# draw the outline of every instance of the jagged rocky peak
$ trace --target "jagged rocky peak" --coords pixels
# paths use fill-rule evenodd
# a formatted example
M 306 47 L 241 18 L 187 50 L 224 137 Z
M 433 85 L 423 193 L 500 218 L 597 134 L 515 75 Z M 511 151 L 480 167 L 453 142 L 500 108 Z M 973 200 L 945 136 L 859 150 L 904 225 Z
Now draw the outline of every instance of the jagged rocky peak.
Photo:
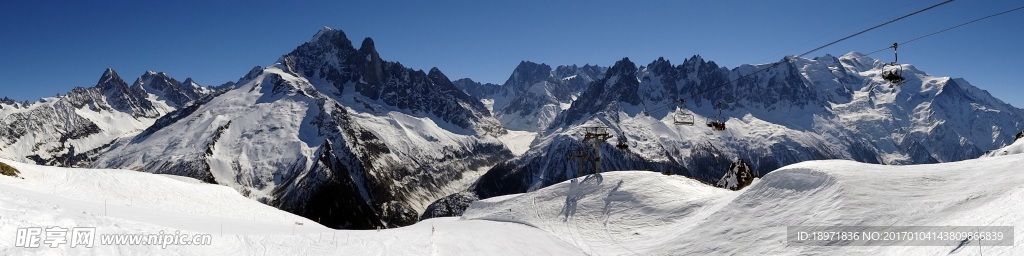
M 104 89 L 116 88 L 127 87 L 127 85 L 115 71 L 111 68 L 107 68 L 103 73 L 97 83 L 97 86 Z
M 557 77 L 562 77 L 567 76 L 573 73 L 579 72 L 582 68 L 575 64 L 572 65 L 561 65 L 555 68 L 553 72 L 553 74 Z M 584 68 L 588 66 L 590 65 L 585 65 Z
M 359 66 L 353 65 L 361 59 L 365 61 L 368 56 L 358 56 L 352 43 L 342 31 L 326 27 L 318 32 L 311 40 L 298 46 L 292 51 L 280 58 L 277 62 L 281 64 L 286 71 L 308 77 L 320 76 L 340 87 L 343 84 L 355 78 L 351 71 L 354 67 L 356 71 L 364 71 L 365 66 Z
M 346 34 L 341 30 L 333 29 L 329 27 L 324 27 L 313 36 L 313 38 L 306 44 L 312 44 L 324 46 L 329 46 L 339 48 L 353 48 L 352 42 L 348 38 Z
M 502 88 L 501 86 L 496 84 L 490 83 L 483 83 L 477 82 L 469 78 L 463 78 L 451 82 L 456 86 L 456 87 L 464 92 L 477 99 L 489 98 L 498 93 Z
M 358 51 L 364 57 L 366 62 L 363 69 L 364 78 L 367 82 L 375 84 L 378 83 L 382 83 L 384 78 L 383 69 L 383 63 L 374 45 L 372 38 L 366 37 L 363 41 Z
M 362 42 L 358 51 L 365 56 L 370 65 L 375 66 L 379 69 L 382 61 L 380 58 L 379 54 L 376 49 L 373 39 L 367 36 Z
M 661 57 L 647 65 L 647 69 L 656 74 L 665 74 L 671 72 L 674 68 L 671 63 L 671 62 L 667 60 L 662 57 Z
M 463 78 L 452 81 L 455 84 L 461 88 L 459 89 L 465 89 L 465 87 L 476 85 L 478 86 L 484 84 L 475 81 L 470 78 Z
M 689 65 L 702 64 L 706 63 L 702 56 L 698 55 L 694 55 L 684 60 L 683 65 Z
M 637 77 L 638 67 L 626 57 L 617 62 L 605 72 L 605 76 L 601 79 L 591 84 L 579 97 L 570 108 L 564 111 L 555 118 L 552 125 L 546 127 L 548 132 L 554 131 L 559 129 L 561 125 L 570 125 L 582 121 L 597 112 L 603 111 L 610 106 L 615 105 L 619 105 L 619 102 L 634 105 L 640 104 L 641 99 L 638 94 L 639 84 Z
M 436 67 L 432 67 L 427 74 L 432 79 L 441 80 L 450 82 L 450 79 L 445 75 Z
M 635 77 L 638 70 L 637 66 L 632 62 L 631 62 L 627 56 L 614 64 L 607 72 L 606 76 L 609 77 L 631 77 L 629 76 Z
M 311 41 L 303 44 L 281 58 L 276 65 L 280 65 L 283 70 L 302 77 L 323 79 L 327 83 L 316 83 L 317 88 L 344 92 L 353 91 L 372 100 L 379 100 L 383 103 L 406 110 L 410 113 L 431 113 L 446 121 L 462 128 L 471 128 L 476 131 L 497 131 L 502 129 L 482 120 L 491 118 L 483 104 L 460 90 L 439 70 L 435 68 L 427 72 L 407 68 L 396 62 L 388 62 L 381 59 L 371 38 L 364 39 L 359 49 L 354 48 L 351 43 L 340 30 L 325 28 L 317 33 Z
M 149 89 L 161 90 L 161 91 L 168 87 L 172 87 L 180 83 L 163 72 L 147 71 L 140 77 L 136 81 L 135 86 L 145 86 L 151 88 Z
M 603 73 L 605 68 L 600 66 L 594 65 L 586 64 L 581 67 L 575 64 L 573 65 L 563 65 L 556 67 L 553 73 L 554 77 L 562 79 L 577 79 L 586 80 L 583 82 L 589 82 L 600 78 Z
M 256 65 L 258 66 L 255 66 L 237 81 L 231 84 L 230 86 L 233 87 L 236 85 L 241 85 L 246 83 L 258 77 L 262 72 L 264 68 L 260 66 Z M 225 85 L 227 84 L 226 82 Z
M 956 81 L 958 79 L 949 79 L 943 84 L 941 86 L 939 90 L 936 94 L 936 99 L 940 99 L 944 98 L 951 101 L 970 102 L 975 102 L 982 103 L 983 99 L 980 99 L 974 95 L 970 93 L 968 93 L 966 88 L 965 88 Z
M 362 42 L 359 49 L 360 52 L 373 53 L 377 53 L 373 39 L 369 37 L 366 37 Z
M 145 92 L 139 87 L 131 87 L 111 68 L 107 68 L 103 73 L 94 88 L 98 89 L 101 93 L 105 95 L 106 99 L 110 105 L 119 110 L 126 112 L 133 112 L 139 108 L 138 104 L 143 104 L 142 108 L 150 108 L 149 102 L 139 103 L 145 96 Z
M 689 58 L 683 61 L 682 66 L 683 67 L 682 71 L 689 73 L 705 73 L 722 68 L 717 65 L 714 61 L 706 61 L 702 56 L 698 55 L 694 55 Z M 723 70 L 723 72 L 727 72 L 727 70 Z
M 547 79 L 551 76 L 552 68 L 546 64 L 527 61 L 522 61 L 516 68 L 513 73 L 506 82 L 504 86 L 510 86 L 518 91 L 526 90 L 533 84 Z
M 171 77 L 165 72 L 148 71 L 141 75 L 132 86 L 133 90 L 140 90 L 144 93 L 150 93 L 156 95 L 159 100 L 165 101 L 168 105 L 176 108 L 185 106 L 198 99 L 209 92 L 208 90 L 189 78 L 183 83 Z
M 201 85 L 196 82 L 190 77 L 189 77 L 183 82 L 182 83 L 183 85 L 193 87 L 202 87 Z
M 615 63 L 606 73 L 603 83 L 598 85 L 605 88 L 594 92 L 600 94 L 594 96 L 600 98 L 604 105 L 616 100 L 626 103 L 635 105 L 640 104 L 641 100 L 638 94 L 639 82 L 637 79 L 638 67 L 631 61 L 627 58 L 623 58 Z
M 521 61 L 519 65 L 517 66 L 516 70 L 521 72 L 525 72 L 524 76 L 525 75 L 533 74 L 533 76 L 546 76 L 550 74 L 551 68 L 549 65 L 542 63 L 537 63 L 529 61 Z
M 154 107 L 153 102 L 146 99 L 147 97 L 146 91 L 141 87 L 129 87 L 112 69 L 108 68 L 101 77 L 99 82 L 96 86 L 106 98 L 106 102 L 113 108 L 124 113 L 129 113 L 136 117 L 156 118 L 161 115 Z
M 334 29 L 327 26 L 322 27 L 317 33 L 316 32 L 310 41 L 318 41 L 325 37 L 329 37 L 333 34 L 341 32 L 343 35 L 343 32 Z

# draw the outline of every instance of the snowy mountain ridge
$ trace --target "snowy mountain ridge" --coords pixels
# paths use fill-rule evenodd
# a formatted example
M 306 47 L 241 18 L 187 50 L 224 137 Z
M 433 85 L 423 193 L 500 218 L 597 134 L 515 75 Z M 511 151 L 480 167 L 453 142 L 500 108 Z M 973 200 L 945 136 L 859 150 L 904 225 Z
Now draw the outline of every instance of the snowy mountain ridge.
M 537 132 L 546 128 L 555 117 L 572 103 L 586 87 L 590 83 L 604 75 L 606 68 L 587 64 L 581 67 L 576 65 L 564 65 L 553 68 L 546 64 L 522 61 L 515 69 L 506 82 L 501 85 L 476 83 L 470 79 L 461 79 L 456 81 L 456 85 L 462 90 L 481 101 L 488 103 L 490 110 L 501 122 L 509 130 Z
M 511 157 L 511 153 L 496 137 L 505 133 L 504 129 L 480 102 L 457 89 L 436 67 L 428 72 L 406 68 L 399 63 L 381 60 L 371 39 L 365 39 L 357 49 L 342 31 L 326 28 L 267 68 L 255 68 L 224 92 L 191 107 L 169 114 L 150 129 L 133 138 L 120 140 L 94 162 L 93 167 L 131 169 L 155 173 L 181 175 L 234 188 L 246 196 L 335 228 L 368 229 L 409 225 L 417 221 L 419 214 L 432 200 L 461 189 L 448 186 L 481 168 Z
M 412 224 L 431 201 L 457 191 L 480 175 L 472 190 L 481 198 L 531 191 L 569 179 L 590 168 L 568 160 L 566 152 L 579 147 L 585 126 L 607 126 L 615 138 L 602 145 L 602 170 L 651 170 L 686 175 L 712 184 L 722 177 L 731 159 L 746 159 L 758 177 L 795 162 L 820 159 L 849 159 L 870 163 L 901 164 L 948 162 L 972 158 L 1006 143 L 1022 126 L 1024 113 L 961 79 L 933 76 L 904 63 L 908 83 L 891 87 L 878 76 L 883 62 L 857 53 L 808 59 L 788 57 L 776 63 L 724 68 L 695 55 L 676 66 L 662 58 L 640 67 L 626 58 L 607 68 L 594 65 L 557 67 L 523 61 L 503 85 L 481 84 L 468 80 L 452 81 L 436 68 L 424 72 L 381 59 L 372 39 L 366 38 L 357 49 L 342 31 L 326 28 L 269 67 L 255 67 L 242 78 L 214 89 L 201 87 L 188 78 L 182 83 L 160 72 L 147 72 L 130 86 L 109 68 L 95 86 L 29 104 L 0 99 L 0 118 L 9 125 L 0 131 L 0 157 L 52 165 L 86 165 L 98 168 L 119 168 L 185 176 L 234 188 L 246 196 L 333 227 L 354 228 L 394 227 Z M 683 113 L 694 113 L 696 126 L 673 125 L 678 99 L 687 99 Z M 719 113 L 715 103 L 725 102 L 722 114 L 728 129 L 719 133 L 701 125 Z M 501 138 L 519 143 L 532 139 L 529 148 L 502 142 Z M 532 134 L 510 133 L 505 128 L 537 132 L 536 141 Z M 617 149 L 614 141 L 622 141 L 629 148 Z M 475 171 L 499 163 L 484 174 Z
M 65 95 L 44 98 L 32 103 L 7 100 L 0 102 L 0 123 L 4 124 L 0 129 L 0 157 L 21 161 L 52 165 L 85 165 L 97 154 L 111 145 L 116 139 L 135 134 L 152 125 L 157 118 L 213 93 L 211 89 L 205 88 L 188 79 L 182 84 L 165 73 L 147 72 L 131 85 L 127 84 L 114 70 L 107 68 L 94 86 L 86 88 L 76 87 Z
M 879 77 L 883 62 L 857 53 L 850 53 L 837 58 L 829 55 L 812 59 L 787 57 L 778 63 L 747 65 L 728 69 L 695 55 L 677 66 L 662 58 L 638 67 L 628 59 L 621 60 L 607 70 L 604 77 L 594 82 L 540 134 L 525 154 L 496 166 L 480 179 L 474 189 L 481 198 L 530 191 L 575 177 L 580 167 L 565 156 L 571 149 L 580 148 L 585 126 L 607 126 L 613 138 L 601 146 L 603 170 L 649 170 L 682 174 L 714 184 L 722 177 L 732 159 L 746 159 L 758 177 L 780 167 L 801 161 L 823 159 L 846 159 L 869 163 L 900 164 L 918 164 L 957 161 L 974 158 L 1013 140 L 1013 134 L 1024 129 L 1024 110 L 1009 105 L 962 79 L 932 76 L 908 64 L 902 64 L 907 83 L 894 87 Z M 682 113 L 693 113 L 695 126 L 673 125 L 678 99 L 687 100 Z M 714 131 L 703 124 L 720 113 L 715 104 L 723 102 L 722 117 L 728 127 L 723 131 Z M 622 139 L 629 149 L 618 149 L 613 145 Z M 592 169 L 585 165 L 584 173 Z

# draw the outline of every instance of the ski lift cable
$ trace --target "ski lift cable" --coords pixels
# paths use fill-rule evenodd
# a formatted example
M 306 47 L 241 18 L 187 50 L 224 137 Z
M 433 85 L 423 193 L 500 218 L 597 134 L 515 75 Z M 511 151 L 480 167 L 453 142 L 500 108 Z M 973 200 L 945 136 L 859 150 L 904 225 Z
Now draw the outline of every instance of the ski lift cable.
M 1001 15 L 1019 10 L 1024 9 L 1024 5 L 1013 9 L 997 13 L 963 23 L 941 30 L 935 32 L 920 36 L 910 40 L 898 43 L 900 45 L 904 45 L 908 43 L 912 42 L 941 33 L 974 23 L 982 20 L 994 17 Z M 866 54 L 866 55 L 870 55 L 893 48 L 892 46 L 874 51 Z
M 796 57 L 801 57 L 837 43 L 848 39 L 872 30 L 895 22 L 903 19 L 923 12 L 934 8 L 943 5 L 947 4 L 955 0 L 948 0 L 931 6 L 897 18 L 875 26 L 861 31 L 843 38 L 834 41 L 799 55 Z
M 899 17 L 869 28 L 839 39 L 796 56 L 797 58 L 802 57 L 837 43 L 889 24 L 932 9 L 949 3 L 956 0 L 947 0 L 936 4 Z M 794 59 L 793 56 L 785 56 L 783 61 L 776 62 L 754 71 L 722 83 L 717 84 L 706 90 L 692 95 L 695 99 L 699 96 L 716 91 L 726 86 L 761 72 L 777 67 L 782 64 L 787 63 Z M 665 109 L 671 107 L 671 104 L 650 109 L 644 109 L 647 111 L 651 111 Z M 885 49 L 893 48 L 891 46 Z M 992 15 L 993 17 L 1000 14 Z M 967 24 L 963 24 L 959 26 L 966 25 Z
M 911 6 L 916 6 L 927 0 L 916 0 L 914 1 L 909 1 L 895 8 L 891 8 L 863 20 L 878 20 L 879 20 L 886 16 L 890 16 L 895 15 L 897 11 L 908 9 Z M 826 33 L 821 33 L 820 35 L 832 37 L 833 36 L 837 36 L 849 30 L 868 25 L 866 21 L 857 22 L 846 24 L 839 27 Z M 778 52 L 768 56 L 777 56 L 792 52 L 805 47 L 809 47 L 816 38 L 809 38 L 808 40 L 794 46 L 783 51 Z
M 796 56 L 795 57 L 799 58 L 827 47 L 867 32 L 909 17 L 932 9 L 949 3 L 956 0 L 947 0 L 937 4 L 927 7 L 888 21 L 864 30 L 858 32 L 831 42 Z M 766 67 L 756 70 L 755 71 L 723 83 L 721 83 L 709 89 L 694 95 L 694 97 L 718 90 L 725 86 L 753 75 L 776 67 L 784 63 L 788 63 L 793 59 L 792 56 L 786 56 L 783 61 L 776 62 Z

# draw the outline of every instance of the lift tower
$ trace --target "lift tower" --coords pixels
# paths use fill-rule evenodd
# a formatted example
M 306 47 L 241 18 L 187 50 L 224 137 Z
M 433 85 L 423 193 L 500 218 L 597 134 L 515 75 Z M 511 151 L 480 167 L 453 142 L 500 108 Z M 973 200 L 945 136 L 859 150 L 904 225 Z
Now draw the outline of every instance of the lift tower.
M 589 126 L 584 128 L 584 136 L 583 141 L 584 147 L 571 150 L 568 155 L 571 158 L 576 158 L 579 163 L 579 170 L 577 173 L 577 177 L 584 175 L 583 170 L 583 163 L 590 161 L 593 165 L 594 169 L 594 173 L 600 173 L 601 171 L 600 163 L 601 159 L 601 152 L 600 147 L 604 142 L 612 137 L 609 133 L 607 127 L 603 126 Z

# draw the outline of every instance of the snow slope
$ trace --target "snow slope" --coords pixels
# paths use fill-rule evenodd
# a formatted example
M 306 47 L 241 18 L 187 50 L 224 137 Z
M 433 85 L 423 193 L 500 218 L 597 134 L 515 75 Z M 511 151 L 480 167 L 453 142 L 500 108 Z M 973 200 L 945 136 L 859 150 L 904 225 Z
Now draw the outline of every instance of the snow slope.
M 6 160 L 0 160 L 20 170 L 23 179 L 0 175 L 0 255 L 48 255 L 61 254 L 134 255 L 431 255 L 583 255 L 573 247 L 539 230 L 518 224 L 486 221 L 465 221 L 454 218 L 436 218 L 405 228 L 377 231 L 332 230 L 296 215 L 256 202 L 240 195 L 229 187 L 207 184 L 188 178 L 113 169 L 71 169 L 30 165 Z M 97 227 L 96 245 L 92 248 L 71 248 L 66 244 L 57 248 L 26 248 L 14 246 L 16 229 L 41 226 L 80 227 Z M 153 234 L 161 231 L 171 233 L 178 231 L 187 234 L 212 234 L 212 245 L 169 245 L 166 249 L 147 245 L 98 245 L 101 234 Z
M 528 193 L 497 197 L 475 202 L 462 217 L 467 220 L 487 220 L 520 223 L 543 230 L 591 255 L 770 255 L 843 254 L 926 255 L 960 253 L 973 254 L 980 250 L 986 255 L 1007 255 L 1024 251 L 1024 204 L 1019 203 L 1024 196 L 1024 174 L 1018 167 L 1024 163 L 1024 157 L 1013 155 L 950 163 L 906 166 L 875 165 L 842 160 L 809 161 L 787 166 L 768 174 L 746 189 L 734 192 L 715 188 L 680 176 L 665 176 L 659 173 L 634 171 L 612 172 L 567 181 Z M 943 246 L 922 247 L 908 246 L 864 247 L 788 247 L 786 241 L 786 226 L 810 226 L 858 225 L 867 226 L 1014 226 L 1015 247 L 978 246 L 977 241 L 956 241 Z
M 499 140 L 504 144 L 512 151 L 513 155 L 519 156 L 529 150 L 529 147 L 534 139 L 536 138 L 537 134 L 536 132 L 524 131 L 519 131 L 509 130 L 507 134 L 498 137 L 498 141 Z
M 1005 147 L 986 153 L 984 157 L 999 156 L 1006 155 L 1019 154 L 1024 153 L 1024 139 L 1017 139 L 1015 142 Z
M 121 170 L 44 167 L 1 160 L 19 169 L 24 179 L 0 176 L 0 255 L 64 254 L 141 255 L 164 254 L 195 255 L 543 255 L 758 255 L 855 254 L 912 255 L 963 254 L 1008 255 L 1024 250 L 1024 203 L 1024 175 L 1018 168 L 1024 161 L 1020 154 L 950 163 L 906 166 L 874 165 L 841 160 L 811 161 L 787 166 L 769 174 L 742 191 L 724 191 L 682 176 L 638 171 L 610 172 L 564 182 L 532 192 L 492 198 L 473 203 L 462 218 L 433 218 L 411 226 L 378 231 L 333 230 L 291 214 L 252 201 L 223 186 L 204 184 L 192 179 Z M 1014 226 L 1015 247 L 978 246 L 977 241 L 954 241 L 944 246 L 828 247 L 786 246 L 786 227 L 799 225 L 828 226 L 840 225 Z M 213 244 L 202 246 L 120 246 L 98 245 L 91 249 L 63 246 L 55 249 L 14 247 L 16 228 L 38 226 L 96 227 L 99 234 L 175 232 L 213 234 Z M 107 213 L 102 212 L 105 199 Z

